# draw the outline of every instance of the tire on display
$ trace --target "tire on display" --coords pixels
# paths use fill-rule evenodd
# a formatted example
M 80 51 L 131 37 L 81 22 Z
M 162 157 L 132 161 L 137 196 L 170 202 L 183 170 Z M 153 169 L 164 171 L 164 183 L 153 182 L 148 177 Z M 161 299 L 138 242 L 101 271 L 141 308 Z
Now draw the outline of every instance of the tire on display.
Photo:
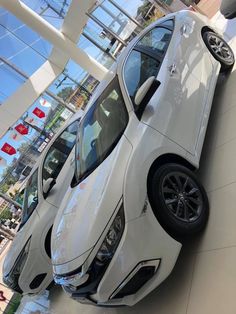
M 227 71 L 231 69 L 234 64 L 235 61 L 234 54 L 231 48 L 225 40 L 217 34 L 213 32 L 207 31 L 203 34 L 203 39 L 206 45 L 210 52 L 214 57 L 215 59 L 221 63 L 221 70 L 223 71 Z
M 160 224 L 171 236 L 180 241 L 184 241 L 190 236 L 197 234 L 203 230 L 207 223 L 209 214 L 209 206 L 207 194 L 201 183 L 199 182 L 194 173 L 184 166 L 177 164 L 172 163 L 168 164 L 165 164 L 159 167 L 154 173 L 150 182 L 150 189 L 149 194 L 154 213 Z

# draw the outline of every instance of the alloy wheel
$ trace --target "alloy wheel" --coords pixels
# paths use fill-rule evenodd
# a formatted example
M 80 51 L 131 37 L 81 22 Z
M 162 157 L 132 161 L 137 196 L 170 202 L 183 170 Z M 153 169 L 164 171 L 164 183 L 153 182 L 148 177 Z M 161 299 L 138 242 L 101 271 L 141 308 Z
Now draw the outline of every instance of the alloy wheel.
M 227 43 L 226 43 L 221 39 L 219 37 L 212 34 L 210 36 L 209 34 L 208 41 L 210 46 L 212 50 L 221 60 L 225 62 L 229 62 L 233 60 L 233 54 L 230 48 Z
M 203 201 L 201 193 L 198 186 L 187 174 L 179 172 L 172 172 L 165 176 L 162 183 L 162 195 L 164 199 L 165 204 L 169 211 L 176 219 L 186 223 L 190 223 L 196 221 L 200 216 L 202 212 L 203 205 Z

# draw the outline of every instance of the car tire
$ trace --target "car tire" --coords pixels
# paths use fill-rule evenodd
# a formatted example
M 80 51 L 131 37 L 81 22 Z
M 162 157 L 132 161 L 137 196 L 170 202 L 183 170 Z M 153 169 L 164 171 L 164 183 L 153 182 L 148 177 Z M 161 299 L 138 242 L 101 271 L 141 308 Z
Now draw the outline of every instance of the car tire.
M 182 165 L 170 163 L 172 164 L 165 164 L 158 168 L 154 173 L 151 180 L 150 191 L 151 202 L 155 216 L 163 228 L 173 237 L 177 240 L 182 242 L 186 240 L 191 236 L 198 234 L 204 229 L 207 223 L 209 214 L 209 206 L 207 194 L 201 183 L 199 182 L 194 173 Z
M 203 39 L 208 49 L 215 59 L 221 63 L 221 71 L 226 71 L 230 70 L 233 66 L 235 61 L 234 54 L 231 48 L 225 40 L 217 34 L 213 32 L 208 31 L 203 34 Z

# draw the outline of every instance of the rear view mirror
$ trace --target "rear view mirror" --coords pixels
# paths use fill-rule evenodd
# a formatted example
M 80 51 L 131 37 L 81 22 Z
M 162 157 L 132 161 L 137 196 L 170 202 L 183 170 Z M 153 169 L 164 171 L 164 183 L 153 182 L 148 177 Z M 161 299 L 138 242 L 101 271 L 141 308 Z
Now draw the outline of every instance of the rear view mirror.
M 43 192 L 46 197 L 50 191 L 55 184 L 56 184 L 56 180 L 53 178 L 49 178 L 46 180 L 44 180 L 43 185 Z

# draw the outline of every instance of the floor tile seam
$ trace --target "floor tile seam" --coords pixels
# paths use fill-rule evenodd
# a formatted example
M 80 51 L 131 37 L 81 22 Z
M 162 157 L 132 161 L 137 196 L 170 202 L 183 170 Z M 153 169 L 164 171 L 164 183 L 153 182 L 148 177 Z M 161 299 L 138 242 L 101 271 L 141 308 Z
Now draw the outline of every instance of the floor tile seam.
M 188 311 L 190 299 L 192 289 L 193 279 L 195 267 L 197 254 L 194 254 L 194 258 L 192 270 L 191 275 L 190 284 L 187 300 L 186 310 L 185 314 L 188 314 Z

